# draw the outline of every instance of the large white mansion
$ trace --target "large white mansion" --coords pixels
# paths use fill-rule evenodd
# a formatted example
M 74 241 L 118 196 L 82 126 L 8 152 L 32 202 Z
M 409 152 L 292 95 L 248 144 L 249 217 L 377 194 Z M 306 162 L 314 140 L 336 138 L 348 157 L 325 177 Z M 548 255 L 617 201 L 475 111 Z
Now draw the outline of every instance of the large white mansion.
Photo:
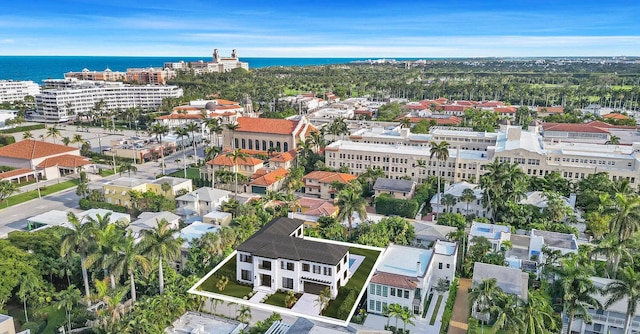
M 543 176 L 555 171 L 565 178 L 571 180 L 578 180 L 596 173 L 607 172 L 613 180 L 624 178 L 628 179 L 633 187 L 637 188 L 640 169 L 640 142 L 629 145 L 611 145 L 543 140 L 541 126 L 531 125 L 528 131 L 518 126 L 501 125 L 499 130 L 493 133 L 472 131 L 464 128 L 433 128 L 429 134 L 413 134 L 406 128 L 385 129 L 381 128 L 361 129 L 351 134 L 348 140 L 337 141 L 326 147 L 326 163 L 328 167 L 335 168 L 347 166 L 352 174 L 358 175 L 370 168 L 382 168 L 388 178 L 397 178 L 408 176 L 421 183 L 428 176 L 435 176 L 439 163 L 441 177 L 450 182 L 459 182 L 465 180 L 476 183 L 485 171 L 486 165 L 496 160 L 503 162 L 518 163 L 523 172 L 531 176 Z M 430 158 L 430 141 L 438 142 L 446 141 L 450 144 L 448 161 L 442 162 Z M 420 159 L 426 162 L 426 168 L 419 166 Z
M 154 109 L 160 106 L 164 98 L 170 97 L 174 98 L 181 97 L 183 93 L 182 89 L 176 86 L 144 85 L 129 85 L 119 82 L 91 81 L 78 80 L 73 78 L 57 79 L 44 80 L 45 86 L 41 93 L 35 96 L 37 113 L 34 117 L 37 120 L 61 122 L 75 119 L 78 114 L 89 112 L 95 108 L 97 102 L 104 101 L 104 111 L 124 110 L 133 107 L 139 107 L 145 109 Z

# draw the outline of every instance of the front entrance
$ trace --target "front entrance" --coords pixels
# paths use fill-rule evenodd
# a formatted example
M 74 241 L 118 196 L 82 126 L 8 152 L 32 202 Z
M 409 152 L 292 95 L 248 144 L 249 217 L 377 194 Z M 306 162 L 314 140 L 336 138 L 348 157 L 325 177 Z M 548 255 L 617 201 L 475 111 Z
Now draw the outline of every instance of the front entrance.
M 313 294 L 318 295 L 322 292 L 321 291 L 328 287 L 328 285 L 324 285 L 306 281 L 304 283 L 304 292 Z
M 271 287 L 271 275 L 261 274 L 260 276 L 261 286 L 270 287 Z

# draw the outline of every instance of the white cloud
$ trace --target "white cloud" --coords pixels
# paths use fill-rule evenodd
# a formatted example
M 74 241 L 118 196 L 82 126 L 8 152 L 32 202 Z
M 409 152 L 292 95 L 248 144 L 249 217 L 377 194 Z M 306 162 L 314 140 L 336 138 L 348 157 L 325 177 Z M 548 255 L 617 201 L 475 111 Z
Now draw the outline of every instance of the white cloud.
M 11 44 L 15 42 L 15 40 L 11 39 L 1 39 L 0 42 L 0 44 Z

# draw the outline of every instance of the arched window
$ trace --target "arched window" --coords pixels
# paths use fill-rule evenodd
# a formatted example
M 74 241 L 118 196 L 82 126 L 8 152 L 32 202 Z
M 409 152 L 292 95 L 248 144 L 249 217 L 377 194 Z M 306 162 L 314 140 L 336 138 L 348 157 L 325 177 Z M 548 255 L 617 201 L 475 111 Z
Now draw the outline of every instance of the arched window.
M 254 141 L 250 140 L 248 142 L 248 149 L 252 150 L 253 148 L 253 142 Z
M 235 138 L 234 141 L 234 148 L 238 148 L 239 146 L 239 142 L 237 138 Z
M 263 140 L 262 143 L 262 149 L 263 151 L 267 151 L 267 145 L 265 140 Z
M 274 145 L 273 141 L 269 141 L 269 148 L 272 148 Z
M 289 151 L 288 144 L 287 142 L 284 142 L 283 147 L 283 152 L 287 152 Z
M 242 149 L 245 149 L 246 147 L 246 143 L 245 139 L 241 139 L 241 145 Z
M 281 142 L 277 141 L 279 142 L 276 142 L 276 146 L 277 148 L 281 148 Z
M 260 150 L 260 145 L 259 140 L 255 140 L 255 148 L 256 150 Z

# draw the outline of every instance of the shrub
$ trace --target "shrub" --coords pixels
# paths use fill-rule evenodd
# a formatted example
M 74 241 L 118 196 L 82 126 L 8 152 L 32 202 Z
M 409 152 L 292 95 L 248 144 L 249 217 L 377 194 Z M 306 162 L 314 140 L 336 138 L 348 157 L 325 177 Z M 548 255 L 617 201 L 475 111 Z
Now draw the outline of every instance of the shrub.
M 442 321 L 440 332 L 440 334 L 444 334 L 447 333 L 449 325 L 451 319 L 456 296 L 457 292 L 458 283 L 459 279 L 456 277 L 450 287 L 449 291 L 449 295 L 445 305 L 445 309 L 443 313 L 441 321 Z
M 81 209 L 86 210 L 94 208 L 98 208 L 111 210 L 115 212 L 124 213 L 128 212 L 126 207 L 113 204 L 105 202 L 91 201 L 85 198 L 83 198 L 79 200 L 79 205 Z
M 340 319 L 346 319 L 348 316 L 355 302 L 356 296 L 357 298 L 356 290 L 350 289 L 346 289 L 343 291 L 348 291 L 348 293 L 343 302 L 338 309 L 337 313 L 337 317 Z
M 12 136 L 0 136 L 0 146 L 3 146 L 15 143 L 16 141 L 14 137 Z
M 396 215 L 401 216 L 407 218 L 415 218 L 419 206 L 417 201 L 412 199 L 411 200 L 397 199 L 393 198 L 386 194 L 384 194 L 377 197 L 375 203 L 376 213 L 386 215 Z
M 45 128 L 45 124 L 35 124 L 37 125 L 20 126 L 8 129 L 0 130 L 0 133 L 12 133 L 28 131 L 40 129 L 44 129 Z

